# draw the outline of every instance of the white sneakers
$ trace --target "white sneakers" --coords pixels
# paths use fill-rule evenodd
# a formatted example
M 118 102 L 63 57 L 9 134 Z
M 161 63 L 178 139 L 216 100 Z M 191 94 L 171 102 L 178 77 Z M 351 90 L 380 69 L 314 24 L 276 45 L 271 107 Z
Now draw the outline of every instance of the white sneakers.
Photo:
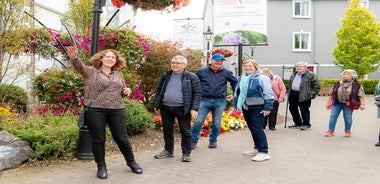
M 252 156 L 256 156 L 258 154 L 258 150 L 256 149 L 252 149 L 254 150 L 251 150 L 243 152 L 243 155 Z
M 252 160 L 257 162 L 266 161 L 264 160 L 269 160 L 271 158 L 268 153 L 258 153 L 256 156 L 252 157 Z
M 252 149 L 254 150 L 251 150 L 243 152 L 243 155 L 252 156 L 253 156 L 252 159 L 254 161 L 259 162 L 263 161 L 268 160 L 271 158 L 268 153 L 259 153 L 257 149 Z

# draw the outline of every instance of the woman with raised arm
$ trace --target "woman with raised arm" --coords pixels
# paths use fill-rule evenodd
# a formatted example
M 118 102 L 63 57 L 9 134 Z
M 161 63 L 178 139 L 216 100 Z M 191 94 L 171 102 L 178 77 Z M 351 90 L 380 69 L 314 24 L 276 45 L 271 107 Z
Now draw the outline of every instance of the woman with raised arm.
M 120 71 L 121 69 L 126 67 L 126 61 L 120 54 L 118 51 L 111 49 L 100 51 L 90 58 L 90 62 L 93 66 L 87 66 L 82 63 L 78 57 L 78 52 L 74 46 L 68 46 L 67 49 L 71 64 L 77 72 L 81 74 L 84 78 L 85 86 L 84 84 L 85 93 L 84 97 L 85 101 L 85 105 L 88 109 L 85 114 L 85 121 L 90 133 L 92 140 L 92 149 L 98 169 L 97 172 L 97 177 L 101 179 L 105 179 L 108 177 L 105 160 L 105 152 L 106 124 L 108 125 L 113 137 L 125 159 L 127 164 L 131 169 L 133 173 L 139 174 L 143 174 L 143 169 L 139 166 L 135 160 L 132 148 L 127 135 L 125 105 L 122 101 L 122 97 L 130 95 L 131 91 L 125 84 L 123 75 Z

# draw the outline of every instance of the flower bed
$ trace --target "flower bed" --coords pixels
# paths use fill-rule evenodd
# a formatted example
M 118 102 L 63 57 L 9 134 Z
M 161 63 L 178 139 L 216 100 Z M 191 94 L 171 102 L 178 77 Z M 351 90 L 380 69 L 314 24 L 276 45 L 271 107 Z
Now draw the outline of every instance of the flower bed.
M 231 111 L 227 111 L 223 112 L 222 116 L 221 129 L 221 133 L 229 131 L 231 131 L 243 129 L 247 127 L 246 123 L 243 116 L 242 112 L 237 110 L 233 110 Z M 208 137 L 209 134 L 211 130 L 212 120 L 212 113 L 210 112 L 206 117 L 206 118 L 201 129 L 200 136 L 203 137 Z M 162 129 L 162 120 L 161 116 L 157 115 L 153 117 L 153 120 L 155 125 L 155 129 L 160 130 Z M 179 132 L 179 128 L 177 120 L 174 125 L 174 130 L 175 132 Z

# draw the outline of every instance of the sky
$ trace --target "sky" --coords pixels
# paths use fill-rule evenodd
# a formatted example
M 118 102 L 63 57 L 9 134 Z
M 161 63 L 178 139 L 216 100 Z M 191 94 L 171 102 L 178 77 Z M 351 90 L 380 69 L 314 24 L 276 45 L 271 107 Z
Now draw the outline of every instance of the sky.
M 182 8 L 175 12 L 167 13 L 155 11 L 139 12 L 136 15 L 136 26 L 137 26 L 136 30 L 145 34 L 152 36 L 153 38 L 157 38 L 161 40 L 167 39 L 171 39 L 173 34 L 174 28 L 174 24 L 173 19 L 196 18 L 202 18 L 203 13 L 203 9 L 205 0 L 192 0 L 188 6 Z
M 135 17 L 135 22 L 136 30 L 141 33 L 149 35 L 156 39 L 162 40 L 171 39 L 173 35 L 174 29 L 174 24 L 173 19 L 194 18 L 202 18 L 204 4 L 205 0 L 192 0 L 189 5 L 178 10 L 174 12 L 169 13 L 156 11 L 149 11 L 141 12 L 143 11 L 138 11 Z M 63 12 L 67 9 L 68 0 L 36 0 L 34 1 L 44 5 Z M 107 0 L 106 3 L 111 3 L 111 0 Z

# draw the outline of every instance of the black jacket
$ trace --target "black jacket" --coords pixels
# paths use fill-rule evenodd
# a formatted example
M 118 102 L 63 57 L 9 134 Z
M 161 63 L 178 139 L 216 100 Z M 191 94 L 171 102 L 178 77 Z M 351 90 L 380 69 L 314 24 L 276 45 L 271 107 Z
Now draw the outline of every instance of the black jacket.
M 302 102 L 307 100 L 312 99 L 319 93 L 320 89 L 320 85 L 318 79 L 318 77 L 314 73 L 307 71 L 306 72 L 302 74 L 302 76 L 299 94 L 299 102 Z M 294 72 L 292 76 L 290 78 L 290 91 L 292 88 L 292 84 L 297 72 Z
M 186 71 L 184 71 L 181 81 L 182 85 L 182 89 L 184 104 L 184 115 L 189 114 L 191 109 L 192 110 L 198 111 L 201 97 L 202 89 L 201 90 L 200 82 L 197 76 L 193 73 Z M 163 103 L 162 102 L 164 94 L 166 90 L 166 87 L 172 73 L 172 70 L 163 73 L 161 77 L 157 86 L 156 91 L 154 105 L 155 108 L 159 109 L 161 108 Z

